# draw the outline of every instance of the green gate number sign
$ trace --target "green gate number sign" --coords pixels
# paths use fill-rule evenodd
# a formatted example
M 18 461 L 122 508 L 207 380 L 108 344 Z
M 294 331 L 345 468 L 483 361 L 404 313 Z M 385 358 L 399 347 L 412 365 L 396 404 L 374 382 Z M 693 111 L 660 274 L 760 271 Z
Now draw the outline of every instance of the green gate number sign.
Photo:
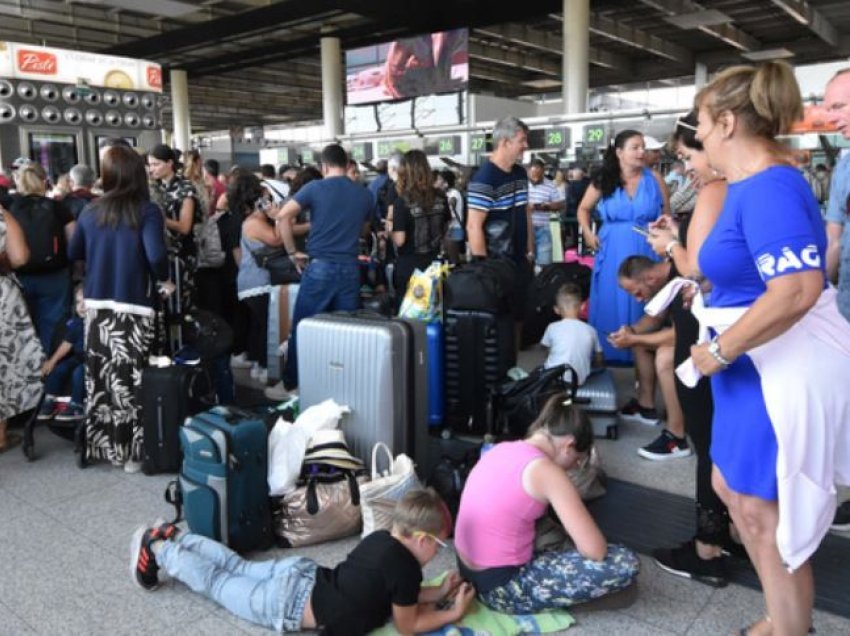
M 583 130 L 583 134 L 584 144 L 587 146 L 596 146 L 594 147 L 604 146 L 606 142 L 606 130 L 604 126 L 600 125 L 586 125 Z
M 487 135 L 483 134 L 477 134 L 470 137 L 470 152 L 475 153 L 483 153 L 487 152 Z

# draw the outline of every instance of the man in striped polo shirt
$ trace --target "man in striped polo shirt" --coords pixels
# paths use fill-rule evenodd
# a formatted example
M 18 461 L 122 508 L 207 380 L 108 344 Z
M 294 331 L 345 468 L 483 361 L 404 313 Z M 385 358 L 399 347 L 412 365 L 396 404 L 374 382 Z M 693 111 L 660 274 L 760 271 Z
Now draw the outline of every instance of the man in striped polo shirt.
M 540 159 L 535 157 L 530 163 L 528 171 L 528 208 L 532 215 L 535 251 L 535 261 L 538 266 L 543 266 L 553 263 L 553 245 L 550 227 L 550 213 L 562 210 L 565 206 L 565 200 L 553 183 L 544 176 L 545 163 Z
M 499 257 L 512 259 L 517 265 L 517 272 L 513 306 L 520 319 L 524 306 L 524 293 L 532 273 L 531 267 L 534 257 L 534 238 L 531 226 L 531 215 L 527 213 L 528 183 L 526 172 L 519 163 L 527 146 L 528 127 L 518 118 L 510 116 L 497 121 L 492 135 L 493 151 L 490 156 L 472 177 L 468 185 L 467 202 L 468 207 L 467 230 L 469 249 L 473 258 Z

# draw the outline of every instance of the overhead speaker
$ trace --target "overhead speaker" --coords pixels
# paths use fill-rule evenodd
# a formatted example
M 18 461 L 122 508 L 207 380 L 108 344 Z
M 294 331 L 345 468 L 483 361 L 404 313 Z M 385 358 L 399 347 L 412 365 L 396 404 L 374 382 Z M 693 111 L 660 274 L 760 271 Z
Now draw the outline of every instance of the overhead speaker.
M 143 116 L 142 121 L 144 127 L 150 129 L 155 129 L 157 126 L 156 118 L 151 115 L 147 114 Z
M 69 124 L 76 125 L 80 124 L 83 120 L 83 116 L 79 109 L 73 108 L 66 108 L 64 112 L 64 118 L 65 122 Z
M 78 104 L 81 98 L 75 87 L 71 86 L 67 86 L 62 89 L 62 96 L 65 102 L 69 104 Z
M 16 114 L 15 107 L 11 104 L 3 102 L 0 102 L 0 123 L 6 123 L 10 122 L 15 118 Z
M 139 98 L 137 94 L 133 93 L 125 92 L 122 96 L 122 101 L 124 105 L 128 108 L 137 108 L 139 104 Z
M 38 92 L 34 85 L 28 81 L 19 83 L 17 88 L 17 92 L 20 98 L 27 100 L 32 100 L 37 96 Z
M 38 112 L 36 108 L 28 104 L 24 104 L 19 109 L 19 115 L 22 121 L 29 123 L 35 122 L 38 118 Z
M 105 90 L 102 97 L 104 105 L 111 107 L 117 107 L 121 102 L 120 94 L 113 90 Z
M 0 98 L 6 98 L 11 97 L 14 93 L 14 87 L 12 83 L 7 80 L 0 79 Z
M 59 123 L 62 119 L 62 114 L 57 107 L 50 105 L 43 108 L 41 112 L 41 116 L 44 121 L 48 123 L 53 124 Z
M 101 100 L 101 95 L 98 91 L 93 91 L 85 95 L 84 99 L 87 104 L 92 105 L 96 105 L 100 104 Z
M 122 118 L 121 114 L 117 111 L 113 110 L 108 110 L 105 116 L 105 120 L 108 125 L 115 127 L 119 126 L 122 122 Z
M 39 93 L 42 99 L 49 102 L 55 102 L 59 98 L 60 92 L 56 86 L 52 84 L 43 84 L 40 88 Z
M 93 109 L 88 109 L 85 114 L 85 119 L 88 124 L 94 126 L 99 126 L 104 122 L 104 118 L 101 112 Z
M 156 98 L 154 94 L 150 93 L 144 93 L 141 97 L 140 101 L 143 107 L 147 110 L 153 110 L 156 105 Z

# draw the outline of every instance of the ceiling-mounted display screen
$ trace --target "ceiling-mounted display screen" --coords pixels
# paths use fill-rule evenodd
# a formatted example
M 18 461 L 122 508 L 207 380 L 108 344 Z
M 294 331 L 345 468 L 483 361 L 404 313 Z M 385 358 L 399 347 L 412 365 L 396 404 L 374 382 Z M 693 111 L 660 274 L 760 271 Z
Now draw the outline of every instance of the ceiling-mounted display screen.
M 469 75 L 468 50 L 468 29 L 456 29 L 400 39 L 392 42 L 355 49 L 346 52 L 347 105 L 353 105 L 405 99 L 419 96 L 459 91 L 467 88 Z

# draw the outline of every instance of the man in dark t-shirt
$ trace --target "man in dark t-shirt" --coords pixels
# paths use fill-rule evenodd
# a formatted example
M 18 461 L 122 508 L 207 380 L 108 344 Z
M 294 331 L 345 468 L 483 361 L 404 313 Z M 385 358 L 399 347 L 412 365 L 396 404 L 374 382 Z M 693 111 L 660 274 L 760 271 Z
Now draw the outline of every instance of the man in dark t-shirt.
M 157 589 L 159 568 L 244 619 L 278 631 L 297 631 L 315 629 L 328 636 L 362 636 L 392 620 L 400 633 L 428 632 L 461 620 L 475 595 L 472 585 L 461 581 L 457 572 L 450 572 L 438 587 L 422 587 L 422 569 L 445 543 L 447 512 L 441 498 L 431 489 L 414 489 L 405 494 L 395 507 L 392 531 L 378 530 L 368 536 L 335 568 L 321 567 L 305 557 L 291 557 L 260 562 L 248 562 L 220 543 L 199 535 L 181 532 L 173 523 L 139 529 L 133 537 L 133 581 L 146 590 Z
M 348 156 L 344 149 L 336 143 L 324 147 L 321 157 L 323 179 L 309 182 L 284 204 L 277 216 L 277 227 L 287 252 L 300 268 L 307 257 L 297 252 L 291 224 L 302 210 L 310 210 L 310 231 L 307 243 L 309 262 L 304 269 L 295 306 L 283 382 L 288 391 L 298 387 L 298 353 L 296 337 L 298 323 L 305 318 L 324 312 L 340 310 L 356 310 L 360 304 L 359 237 L 368 233 L 374 202 L 372 196 L 366 188 L 352 182 L 346 175 Z

